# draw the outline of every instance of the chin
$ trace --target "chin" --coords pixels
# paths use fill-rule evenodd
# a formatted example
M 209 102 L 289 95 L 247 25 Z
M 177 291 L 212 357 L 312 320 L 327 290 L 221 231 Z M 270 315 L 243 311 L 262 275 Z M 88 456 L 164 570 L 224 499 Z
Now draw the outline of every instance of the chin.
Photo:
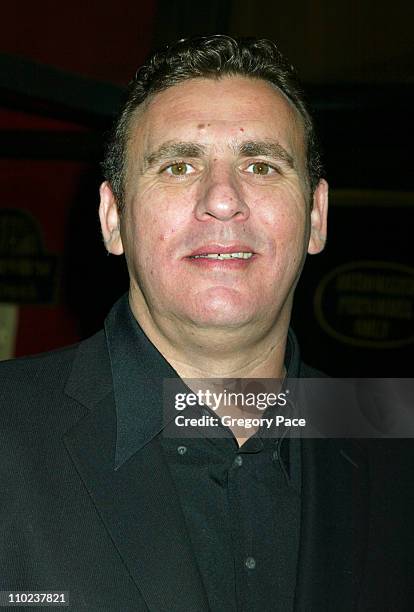
M 254 317 L 255 312 L 252 312 L 250 305 L 240 303 L 235 303 L 229 300 L 224 301 L 217 299 L 196 304 L 190 309 L 186 309 L 185 318 L 192 321 L 194 325 L 199 327 L 224 328 L 237 328 L 249 323 Z
M 239 318 L 231 317 L 219 316 L 215 317 L 210 315 L 211 316 L 199 317 L 194 317 L 192 320 L 194 325 L 199 328 L 224 329 L 237 329 L 249 323 L 252 319 L 245 317 L 246 318 L 238 317 Z

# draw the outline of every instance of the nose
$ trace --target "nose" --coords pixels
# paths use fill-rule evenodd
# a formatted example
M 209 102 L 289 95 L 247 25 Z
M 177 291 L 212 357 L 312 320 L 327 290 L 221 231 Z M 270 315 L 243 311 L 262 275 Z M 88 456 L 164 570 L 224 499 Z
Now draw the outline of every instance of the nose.
M 203 221 L 213 218 L 223 221 L 228 221 L 232 219 L 244 221 L 249 217 L 250 210 L 243 197 L 242 191 L 237 182 L 237 178 L 232 173 L 231 169 L 227 170 L 212 170 L 208 174 L 200 185 L 195 211 L 195 215 L 198 220 Z

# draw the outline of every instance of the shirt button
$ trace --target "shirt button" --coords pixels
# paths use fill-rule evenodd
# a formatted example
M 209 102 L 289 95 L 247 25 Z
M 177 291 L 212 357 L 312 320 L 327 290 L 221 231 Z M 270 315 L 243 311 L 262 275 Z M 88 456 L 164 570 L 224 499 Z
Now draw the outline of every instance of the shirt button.
M 243 459 L 241 455 L 237 455 L 234 460 L 234 466 L 238 467 L 242 466 L 243 462 Z
M 187 447 L 185 446 L 180 446 L 176 448 L 178 449 L 177 450 L 178 454 L 183 455 L 187 452 Z
M 278 459 L 278 451 L 276 450 L 274 450 L 272 454 L 272 457 L 274 461 L 277 461 Z
M 252 557 L 247 557 L 245 561 L 245 565 L 248 569 L 252 570 L 255 569 L 256 565 L 256 560 Z

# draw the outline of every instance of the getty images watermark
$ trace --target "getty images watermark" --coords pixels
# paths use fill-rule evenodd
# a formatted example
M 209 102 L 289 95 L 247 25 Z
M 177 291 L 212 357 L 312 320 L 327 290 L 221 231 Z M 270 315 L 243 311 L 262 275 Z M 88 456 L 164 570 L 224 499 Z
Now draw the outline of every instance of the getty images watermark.
M 253 429 L 279 427 L 305 426 L 307 421 L 303 418 L 299 419 L 283 414 L 276 414 L 272 416 L 265 416 L 261 414 L 270 407 L 286 408 L 288 404 L 288 398 L 289 390 L 276 393 L 269 391 L 232 391 L 224 387 L 222 391 L 215 391 L 209 388 L 186 392 L 175 393 L 174 400 L 174 408 L 178 411 L 183 411 L 189 407 L 203 406 L 213 412 L 194 416 L 187 416 L 183 414 L 176 415 L 174 420 L 177 427 L 217 427 L 222 426 L 232 428 Z M 253 416 L 256 411 L 258 416 Z
M 288 431 L 291 437 L 317 438 L 414 438 L 414 379 L 337 379 L 329 378 L 280 380 L 276 379 L 174 379 L 164 380 L 164 435 L 171 437 L 235 437 L 247 438 L 256 432 L 267 437 L 280 437 Z

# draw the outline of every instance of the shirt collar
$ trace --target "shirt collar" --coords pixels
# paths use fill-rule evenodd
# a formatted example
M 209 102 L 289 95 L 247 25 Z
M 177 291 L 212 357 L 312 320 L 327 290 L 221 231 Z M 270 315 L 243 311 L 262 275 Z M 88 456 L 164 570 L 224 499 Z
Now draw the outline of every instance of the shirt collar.
M 166 422 L 163 412 L 163 381 L 168 378 L 180 379 L 177 373 L 147 337 L 137 322 L 129 306 L 128 294 L 126 292 L 115 304 L 106 318 L 104 326 L 111 365 L 117 424 L 117 436 L 115 460 L 115 469 L 119 468 L 136 452 L 144 446 L 163 430 Z M 298 343 L 293 331 L 289 329 L 286 348 L 285 363 L 288 379 L 300 377 L 300 355 Z M 189 390 L 183 382 L 183 391 Z

